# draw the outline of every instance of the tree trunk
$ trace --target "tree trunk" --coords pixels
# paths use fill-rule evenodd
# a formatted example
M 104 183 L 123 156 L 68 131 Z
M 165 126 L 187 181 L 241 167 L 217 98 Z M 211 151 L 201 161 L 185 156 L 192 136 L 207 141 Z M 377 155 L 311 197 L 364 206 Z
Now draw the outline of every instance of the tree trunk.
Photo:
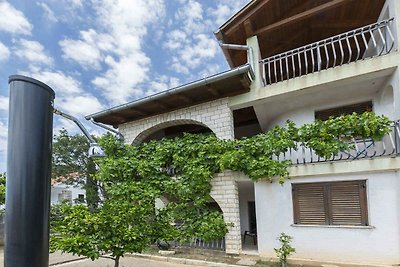
M 119 264 L 120 256 L 116 256 L 115 261 L 114 259 L 115 263 L 114 267 L 119 267 Z
M 96 171 L 95 169 L 95 165 L 92 159 L 88 159 L 88 165 L 87 178 L 85 187 L 86 193 L 86 197 L 87 205 L 90 211 L 93 212 L 97 209 L 99 201 L 98 190 L 97 181 L 92 178 L 92 177 Z

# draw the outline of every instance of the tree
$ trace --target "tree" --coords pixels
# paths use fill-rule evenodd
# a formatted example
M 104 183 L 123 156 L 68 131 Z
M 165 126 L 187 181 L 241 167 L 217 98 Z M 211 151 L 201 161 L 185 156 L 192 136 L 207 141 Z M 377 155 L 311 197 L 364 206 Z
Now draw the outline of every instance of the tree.
M 6 180 L 6 174 L 4 173 L 0 173 L 0 205 L 6 204 L 5 203 L 5 198 L 6 186 L 5 188 Z
M 92 160 L 88 158 L 89 143 L 86 137 L 78 134 L 74 135 L 69 135 L 67 129 L 60 129 L 59 134 L 54 137 L 53 146 L 52 179 L 58 179 L 63 178 L 63 182 L 75 184 L 85 184 L 87 204 L 92 210 L 96 208 L 99 201 L 97 184 L 93 177 L 95 170 L 95 166 Z
M 326 121 L 318 121 L 298 127 L 292 122 L 288 121 L 286 127 L 276 127 L 265 133 L 239 140 L 220 140 L 214 134 L 202 135 L 186 134 L 182 137 L 152 141 L 136 146 L 123 145 L 109 134 L 98 140 L 108 157 L 96 161 L 101 166 L 95 178 L 105 192 L 103 203 L 96 212 L 92 213 L 84 206 L 65 207 L 64 218 L 55 227 L 59 235 L 51 237 L 52 248 L 96 259 L 104 253 L 110 253 L 118 267 L 120 257 L 129 252 L 140 252 L 158 240 L 173 240 L 184 241 L 195 236 L 206 241 L 222 237 L 226 234 L 230 226 L 225 223 L 221 213 L 209 209 L 207 204 L 210 200 L 211 182 L 215 174 L 227 169 L 244 172 L 253 180 L 266 179 L 272 181 L 276 179 L 282 184 L 288 177 L 288 167 L 291 161 L 279 161 L 273 159 L 290 148 L 295 148 L 299 142 L 311 149 L 319 156 L 328 157 L 335 155 L 340 151 L 350 149 L 351 145 L 347 141 L 354 137 L 381 139 L 390 131 L 389 127 L 390 121 L 385 117 L 369 113 L 360 115 L 354 114 L 330 119 Z M 171 200 L 161 209 L 155 209 L 155 200 L 162 197 Z

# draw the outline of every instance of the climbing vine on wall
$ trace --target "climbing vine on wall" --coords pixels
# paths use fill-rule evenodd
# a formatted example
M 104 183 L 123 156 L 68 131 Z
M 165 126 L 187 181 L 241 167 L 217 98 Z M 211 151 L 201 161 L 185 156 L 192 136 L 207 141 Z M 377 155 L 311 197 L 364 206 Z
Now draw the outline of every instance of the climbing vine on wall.
M 98 140 L 108 156 L 98 161 L 100 167 L 96 178 L 101 185 L 104 198 L 96 219 L 88 219 L 81 223 L 68 226 L 68 222 L 61 223 L 60 236 L 74 237 L 74 231 L 83 236 L 90 231 L 80 229 L 81 225 L 90 229 L 104 229 L 105 234 L 94 232 L 95 236 L 111 236 L 126 247 L 116 246 L 115 256 L 121 255 L 125 252 L 139 252 L 156 240 L 186 240 L 194 236 L 208 241 L 224 236 L 228 229 L 220 212 L 209 209 L 207 205 L 210 200 L 211 183 L 213 175 L 228 169 L 245 173 L 253 180 L 265 179 L 270 180 L 277 179 L 281 184 L 288 178 L 291 161 L 278 161 L 273 158 L 290 149 L 296 148 L 298 143 L 314 150 L 317 155 L 328 158 L 341 151 L 350 149 L 349 140 L 354 137 L 381 139 L 390 131 L 390 122 L 385 116 L 378 116 L 372 113 L 366 113 L 359 115 L 355 114 L 332 118 L 326 121 L 318 121 L 298 127 L 289 120 L 285 128 L 278 126 L 265 133 L 239 140 L 220 140 L 214 134 L 200 135 L 185 134 L 181 137 L 148 142 L 137 146 L 123 145 L 109 134 Z M 156 209 L 153 202 L 158 198 L 162 198 L 168 202 L 164 207 Z M 78 210 L 70 213 L 75 216 L 81 213 L 87 218 L 94 216 L 85 210 Z M 68 240 L 64 242 L 68 252 L 73 252 L 71 246 L 72 240 Z M 101 209 L 123 211 L 111 215 Z M 55 242 L 55 248 L 65 250 L 63 244 Z M 84 250 L 88 251 L 97 250 L 97 246 Z M 91 223 L 103 225 L 90 228 Z M 101 253 L 91 254 L 93 259 Z M 142 213 L 142 218 L 133 219 Z M 88 246 L 93 243 L 84 241 Z M 135 246 L 127 246 L 133 242 Z M 114 225 L 119 222 L 119 228 Z M 114 247 L 107 249 L 113 251 Z M 125 228 L 125 231 L 117 229 Z M 131 235 L 136 236 L 132 240 Z
M 213 175 L 228 169 L 243 172 L 253 180 L 265 179 L 272 180 L 276 178 L 281 184 L 288 176 L 288 168 L 292 162 L 273 160 L 280 154 L 291 148 L 296 148 L 298 143 L 314 150 L 317 155 L 328 158 L 340 152 L 352 149 L 349 140 L 354 137 L 381 139 L 390 131 L 389 126 L 391 122 L 386 117 L 367 112 L 361 115 L 355 114 L 342 116 L 323 121 L 317 121 L 297 127 L 293 122 L 287 121 L 286 127 L 277 126 L 265 133 L 239 140 L 221 140 L 212 134 L 204 135 L 185 134 L 180 137 L 158 141 L 151 141 L 138 146 L 122 145 L 113 139 L 105 138 L 100 142 L 109 157 L 100 161 L 100 170 L 97 179 L 105 186 L 107 192 L 116 186 L 121 189 L 122 185 L 137 184 L 150 190 L 155 198 L 163 196 L 172 201 L 159 213 L 182 223 L 179 233 L 175 233 L 175 229 L 169 229 L 168 233 L 177 237 L 184 232 L 180 237 L 187 237 L 195 234 L 200 237 L 211 239 L 224 234 L 224 227 L 218 228 L 222 231 L 214 231 L 215 222 L 219 220 L 219 224 L 223 225 L 222 217 L 208 209 L 206 204 L 210 201 L 211 182 Z

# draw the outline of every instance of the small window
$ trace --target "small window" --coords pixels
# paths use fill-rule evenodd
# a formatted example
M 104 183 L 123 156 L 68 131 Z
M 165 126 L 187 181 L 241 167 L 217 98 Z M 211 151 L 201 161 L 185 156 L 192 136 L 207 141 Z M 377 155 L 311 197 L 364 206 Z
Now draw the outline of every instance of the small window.
M 344 225 L 367 226 L 368 222 L 366 187 L 366 180 L 358 180 L 356 181 L 330 182 L 326 183 L 308 183 L 292 184 L 292 194 L 294 213 L 294 224 L 315 225 Z
M 62 190 L 58 195 L 58 202 L 66 202 L 71 203 L 72 201 L 72 191 L 68 190 Z
M 330 109 L 323 110 L 317 111 L 315 113 L 315 119 L 322 120 L 326 120 L 330 118 L 328 117 L 338 117 L 338 116 L 351 114 L 354 112 L 358 114 L 361 114 L 365 112 L 371 112 L 372 110 L 372 101 L 368 101 L 368 102 L 359 103 L 345 106 L 338 107 Z

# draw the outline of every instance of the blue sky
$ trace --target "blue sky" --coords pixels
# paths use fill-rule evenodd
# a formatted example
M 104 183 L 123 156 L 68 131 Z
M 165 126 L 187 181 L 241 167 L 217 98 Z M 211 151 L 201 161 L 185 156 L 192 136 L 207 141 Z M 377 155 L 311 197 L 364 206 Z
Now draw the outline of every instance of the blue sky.
M 26 75 L 40 80 L 51 86 L 56 92 L 55 107 L 84 120 L 83 116 L 89 114 L 213 74 L 229 68 L 212 33 L 224 22 L 250 0 L 85 0 L 14 0 L 10 1 L 0 0 L 0 173 L 6 170 L 7 123 L 8 119 L 8 76 L 14 74 Z M 62 118 L 54 117 L 54 134 L 63 127 L 74 133 L 78 131 L 74 124 Z M 92 134 L 101 134 L 100 130 L 90 124 L 84 123 Z

